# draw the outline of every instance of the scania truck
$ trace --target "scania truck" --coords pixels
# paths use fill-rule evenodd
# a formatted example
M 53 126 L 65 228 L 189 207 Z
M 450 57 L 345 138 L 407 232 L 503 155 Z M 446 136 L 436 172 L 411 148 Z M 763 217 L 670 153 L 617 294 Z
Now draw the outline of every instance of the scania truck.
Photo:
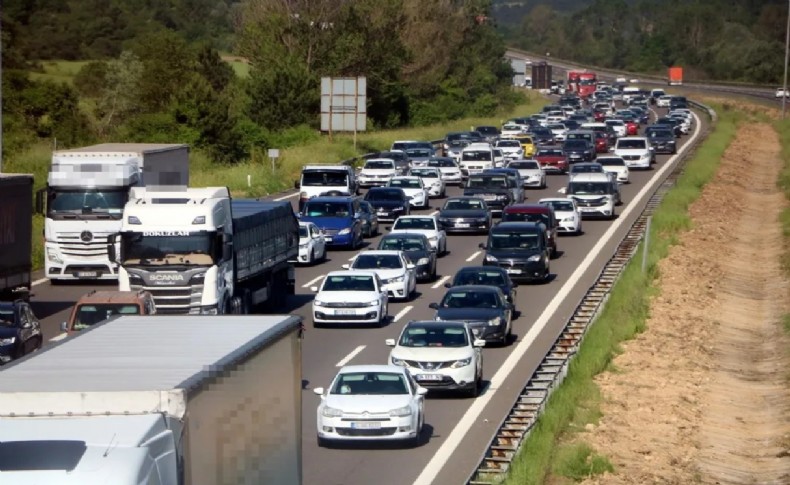
M 299 247 L 298 221 L 288 201 L 232 200 L 228 189 L 224 187 L 194 188 L 172 192 L 153 191 L 148 188 L 134 187 L 124 210 L 120 233 L 109 238 L 108 250 L 112 260 L 119 264 L 119 291 L 149 291 L 153 295 L 158 313 L 199 314 L 244 314 L 263 309 L 271 310 L 283 303 L 288 295 L 294 293 L 295 273 L 292 261 L 296 260 Z M 116 241 L 120 245 L 116 253 Z
M 8 366 L 0 375 L 0 482 L 4 485 L 56 484 L 61 485 L 215 485 L 302 484 L 302 431 L 301 318 L 294 316 L 136 316 L 114 317 Z
M 107 250 L 107 237 L 120 229 L 122 212 L 132 186 L 160 187 L 165 190 L 188 186 L 188 146 L 181 144 L 149 144 L 110 143 L 53 152 L 47 187 L 37 195 L 37 211 L 45 213 L 45 274 L 53 283 L 68 280 L 117 280 L 116 266 L 109 261 Z

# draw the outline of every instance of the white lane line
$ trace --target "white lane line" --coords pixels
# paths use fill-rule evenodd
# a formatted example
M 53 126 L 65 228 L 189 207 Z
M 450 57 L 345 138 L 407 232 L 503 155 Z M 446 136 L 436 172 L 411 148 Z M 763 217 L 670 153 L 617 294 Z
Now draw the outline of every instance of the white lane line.
M 480 255 L 481 251 L 477 251 L 465 260 L 468 262 L 470 262 L 472 261 Z
M 430 485 L 439 474 L 466 435 L 469 429 L 478 422 L 483 411 L 504 382 L 507 377 L 534 343 L 537 337 L 548 323 L 550 317 L 554 314 L 571 291 L 576 283 L 594 262 L 612 237 L 628 219 L 631 212 L 637 210 L 637 201 L 641 201 L 654 191 L 665 173 L 674 167 L 674 161 L 689 150 L 690 143 L 699 136 L 701 130 L 697 129 L 695 133 L 679 154 L 672 157 L 672 162 L 665 163 L 633 199 L 634 203 L 628 205 L 588 253 L 585 259 L 581 262 L 548 304 L 522 340 L 511 352 L 491 380 L 489 388 L 483 395 L 475 399 L 415 481 L 413 485 Z M 694 113 L 696 120 L 699 126 L 699 118 Z
M 36 280 L 31 283 L 31 286 L 36 286 L 44 283 L 48 281 L 48 278 L 43 278 Z
M 67 337 L 68 335 L 68 334 L 64 332 L 50 339 L 50 341 L 59 341 Z
M 448 275 L 444 276 L 438 281 L 433 285 L 432 284 L 431 288 L 434 289 L 441 287 L 450 277 L 451 276 Z
M 348 261 L 353 261 L 360 255 L 358 254 L 355 255 L 348 259 Z
M 565 194 L 567 190 L 567 188 L 565 187 L 563 187 L 557 190 L 559 191 L 556 192 L 560 193 Z
M 345 357 L 336 364 L 336 367 L 342 367 L 352 360 L 353 358 L 366 348 L 366 345 L 360 345 L 352 351 Z
M 311 286 L 315 283 L 324 278 L 324 275 L 321 275 L 317 277 L 302 285 L 302 288 L 307 288 Z
M 437 210 L 428 215 L 431 216 L 435 216 L 439 214 L 439 211 Z
M 393 322 L 397 322 L 403 317 L 410 311 L 413 309 L 413 306 L 407 306 L 404 308 L 398 313 L 394 316 L 393 321 Z
M 277 201 L 281 201 L 289 199 L 295 197 L 299 195 L 299 192 L 294 192 L 296 193 L 289 194 L 272 200 Z

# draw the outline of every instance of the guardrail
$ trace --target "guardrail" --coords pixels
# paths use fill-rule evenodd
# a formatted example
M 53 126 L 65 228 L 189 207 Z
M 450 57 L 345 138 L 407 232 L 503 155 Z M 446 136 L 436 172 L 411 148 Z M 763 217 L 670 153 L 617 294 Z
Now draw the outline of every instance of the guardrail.
M 635 254 L 647 228 L 647 220 L 681 174 L 690 155 L 709 132 L 709 127 L 684 153 L 673 169 L 650 197 L 645 207 L 619 244 L 615 252 L 581 300 L 547 355 L 526 383 L 513 405 L 508 415 L 504 417 L 472 474 L 466 480 L 467 485 L 491 485 L 499 483 L 507 476 L 511 462 L 521 449 L 554 390 L 558 388 L 566 376 L 572 359 L 580 347 L 587 332 L 603 308 L 622 272 Z M 715 111 L 706 105 L 690 100 L 690 104 L 707 114 L 713 127 L 718 119 Z
M 362 161 L 379 156 L 384 151 L 379 151 L 377 152 L 372 152 L 368 153 L 341 161 L 340 164 L 345 165 L 354 166 L 357 168 L 356 166 L 358 162 Z M 438 140 L 432 140 L 428 141 L 433 145 L 434 149 L 440 148 L 445 139 L 440 139 Z

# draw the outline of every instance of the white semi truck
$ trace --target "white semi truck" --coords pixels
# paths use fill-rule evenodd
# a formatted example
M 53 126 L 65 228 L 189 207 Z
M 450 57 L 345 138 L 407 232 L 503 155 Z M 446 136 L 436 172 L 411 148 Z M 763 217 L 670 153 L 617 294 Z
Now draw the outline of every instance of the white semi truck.
M 294 293 L 295 273 L 292 261 L 297 259 L 299 247 L 298 223 L 290 203 L 258 200 L 232 200 L 228 189 L 224 187 L 210 187 L 171 192 L 152 191 L 147 188 L 133 188 L 129 200 L 124 209 L 120 234 L 109 238 L 108 250 L 112 260 L 119 264 L 119 289 L 123 291 L 149 291 L 153 295 L 158 313 L 199 314 L 247 314 L 265 305 L 269 311 L 282 304 L 288 295 Z M 120 249 L 116 253 L 116 240 Z
M 47 187 L 37 195 L 37 210 L 46 215 L 44 232 L 45 244 L 45 274 L 53 283 L 65 280 L 117 280 L 116 266 L 108 260 L 107 237 L 120 229 L 123 208 L 129 196 L 130 188 L 136 186 L 161 187 L 164 191 L 187 186 L 189 177 L 188 146 L 181 144 L 154 144 L 110 143 L 53 152 Z
M 301 484 L 301 318 L 293 316 L 124 316 L 111 319 L 4 369 L 0 376 L 0 482 L 4 485 L 172 485 Z

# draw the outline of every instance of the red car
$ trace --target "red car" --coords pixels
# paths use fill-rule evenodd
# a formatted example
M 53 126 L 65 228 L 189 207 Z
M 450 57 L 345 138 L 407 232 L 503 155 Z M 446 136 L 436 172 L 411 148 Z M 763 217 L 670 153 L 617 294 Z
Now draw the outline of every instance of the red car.
M 606 133 L 599 131 L 595 131 L 595 145 L 596 153 L 608 153 L 609 149 L 609 140 Z
M 595 122 L 602 122 L 605 120 L 605 116 L 606 117 L 604 112 L 599 110 L 593 110 L 593 115 Z
M 630 120 L 626 120 L 625 123 L 627 136 L 638 136 L 639 132 L 639 124 L 635 121 Z
M 568 172 L 569 166 L 568 161 L 561 147 L 553 146 L 539 148 L 533 159 L 539 162 L 541 166 L 547 173 L 551 172 L 565 174 Z

